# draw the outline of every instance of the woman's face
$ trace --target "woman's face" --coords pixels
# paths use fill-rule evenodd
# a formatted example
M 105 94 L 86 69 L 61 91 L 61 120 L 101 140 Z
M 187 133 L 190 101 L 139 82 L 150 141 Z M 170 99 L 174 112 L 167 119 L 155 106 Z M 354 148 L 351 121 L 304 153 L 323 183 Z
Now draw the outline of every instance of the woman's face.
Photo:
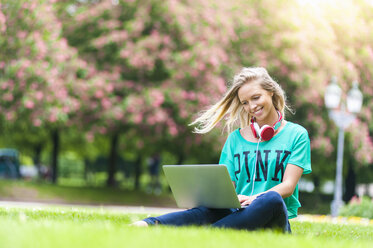
M 254 81 L 244 84 L 238 91 L 238 97 L 246 112 L 248 112 L 251 116 L 255 118 L 259 125 L 267 124 L 271 125 L 272 119 L 277 118 L 277 114 L 273 104 L 272 99 L 273 93 L 267 91 L 263 89 L 258 81 Z

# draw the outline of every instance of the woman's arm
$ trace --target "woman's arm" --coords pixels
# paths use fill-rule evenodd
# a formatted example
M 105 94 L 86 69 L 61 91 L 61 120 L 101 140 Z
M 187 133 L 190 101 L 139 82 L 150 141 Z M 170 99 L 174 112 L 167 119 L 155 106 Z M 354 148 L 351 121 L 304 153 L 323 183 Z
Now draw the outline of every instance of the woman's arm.
M 288 164 L 285 170 L 283 181 L 279 184 L 264 192 L 251 196 L 246 196 L 240 195 L 238 196 L 240 201 L 241 205 L 249 205 L 252 201 L 256 199 L 257 196 L 267 192 L 270 191 L 274 191 L 278 193 L 284 198 L 288 197 L 292 195 L 299 180 L 302 175 L 303 171 L 304 170 L 300 167 L 292 164 Z

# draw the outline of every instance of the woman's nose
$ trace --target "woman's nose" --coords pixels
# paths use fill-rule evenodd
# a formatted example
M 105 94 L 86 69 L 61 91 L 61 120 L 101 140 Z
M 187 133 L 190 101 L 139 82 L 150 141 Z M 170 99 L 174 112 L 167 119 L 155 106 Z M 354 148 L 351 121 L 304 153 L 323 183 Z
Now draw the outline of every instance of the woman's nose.
M 252 103 L 249 103 L 248 106 L 249 106 L 249 110 L 250 112 L 254 112 L 255 108 L 256 108 L 256 104 Z

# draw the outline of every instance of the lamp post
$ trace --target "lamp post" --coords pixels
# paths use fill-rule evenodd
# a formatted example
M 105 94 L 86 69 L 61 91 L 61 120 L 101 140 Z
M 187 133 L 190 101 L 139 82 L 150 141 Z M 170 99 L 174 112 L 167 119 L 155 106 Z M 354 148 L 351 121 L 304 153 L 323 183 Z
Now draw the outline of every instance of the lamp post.
M 344 134 L 345 130 L 352 122 L 355 118 L 355 114 L 361 110 L 363 98 L 362 94 L 358 88 L 358 83 L 354 80 L 352 89 L 348 92 L 347 97 L 347 111 L 344 101 L 340 105 L 341 99 L 342 91 L 340 87 L 338 86 L 336 77 L 332 77 L 331 82 L 327 87 L 324 100 L 325 100 L 325 104 L 329 111 L 329 116 L 335 123 L 339 129 L 338 136 L 337 160 L 336 167 L 336 175 L 334 191 L 334 198 L 331 205 L 331 214 L 333 217 L 338 216 L 338 213 L 341 206 L 343 206 L 342 193 L 342 181 L 343 161 L 344 139 Z

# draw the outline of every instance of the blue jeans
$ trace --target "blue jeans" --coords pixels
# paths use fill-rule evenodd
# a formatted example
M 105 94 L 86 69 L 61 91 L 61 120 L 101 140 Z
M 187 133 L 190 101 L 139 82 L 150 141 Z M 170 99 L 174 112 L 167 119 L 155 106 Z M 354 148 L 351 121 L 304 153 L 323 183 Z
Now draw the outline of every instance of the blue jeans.
M 199 207 L 177 212 L 170 213 L 157 217 L 150 217 L 143 220 L 150 225 L 155 225 L 159 224 L 164 225 L 182 226 L 191 225 L 210 225 L 214 227 L 252 230 L 268 228 L 277 228 L 281 229 L 285 232 L 291 232 L 286 206 L 281 196 L 277 192 L 271 191 L 258 196 L 248 207 L 237 209 L 214 209 L 203 207 Z

